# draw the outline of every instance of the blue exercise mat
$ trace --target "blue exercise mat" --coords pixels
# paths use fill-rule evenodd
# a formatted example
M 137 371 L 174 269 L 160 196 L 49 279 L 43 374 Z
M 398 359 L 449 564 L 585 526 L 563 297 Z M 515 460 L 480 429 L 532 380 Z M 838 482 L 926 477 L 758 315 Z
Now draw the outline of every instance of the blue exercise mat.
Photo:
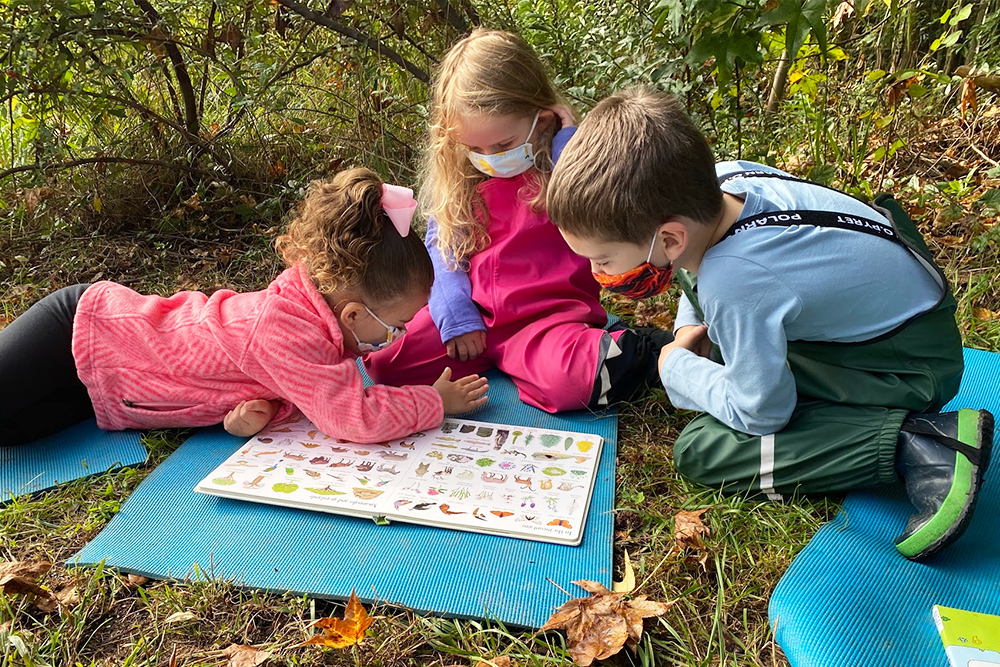
M 587 578 L 611 586 L 612 545 L 617 416 L 613 411 L 597 415 L 581 412 L 550 415 L 519 402 L 513 382 L 495 371 L 487 374 L 491 384 L 489 404 L 468 416 L 481 421 L 592 433 L 605 439 L 582 545 L 574 547 L 399 523 L 379 527 L 369 520 L 239 501 L 194 493 L 193 487 L 245 441 L 218 430 L 201 431 L 186 442 L 143 481 L 104 530 L 67 564 L 95 565 L 103 561 L 107 567 L 157 578 L 183 579 L 204 573 L 248 587 L 345 600 L 354 588 L 363 601 L 388 603 L 445 616 L 494 619 L 513 625 L 539 628 L 559 605 L 568 599 L 559 586 L 577 597 L 585 593 L 569 582 Z
M 851 492 L 836 517 L 822 528 L 793 562 L 771 596 L 769 616 L 777 641 L 794 667 L 843 667 L 851 664 L 868 667 L 945 667 L 949 665 L 931 615 L 933 604 L 1000 615 L 1000 464 L 993 460 L 968 531 L 957 542 L 924 563 L 910 562 L 897 552 L 891 540 L 903 530 L 912 509 L 901 487 L 873 492 Z M 1000 354 L 965 349 L 965 372 L 959 393 L 944 410 L 984 407 L 1000 417 Z
M 36 492 L 78 479 L 101 473 L 113 468 L 133 466 L 147 461 L 147 452 L 141 443 L 139 431 L 106 432 L 98 428 L 93 419 L 30 443 L 14 446 L 0 446 L 0 506 L 15 496 Z

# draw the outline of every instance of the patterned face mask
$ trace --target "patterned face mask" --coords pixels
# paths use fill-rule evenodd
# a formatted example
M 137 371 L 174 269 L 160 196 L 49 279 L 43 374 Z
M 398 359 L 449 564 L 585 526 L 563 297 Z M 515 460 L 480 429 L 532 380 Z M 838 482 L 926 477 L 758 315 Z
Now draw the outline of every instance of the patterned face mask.
M 396 327 L 389 325 L 384 322 L 367 307 L 362 304 L 367 312 L 377 321 L 386 328 L 386 342 L 372 343 L 362 342 L 358 337 L 356 333 L 352 330 L 354 336 L 361 354 L 366 354 L 378 351 L 387 347 L 401 338 L 406 332 L 405 327 Z
M 535 114 L 531 128 L 528 133 L 526 142 L 518 146 L 499 153 L 487 154 L 478 153 L 465 149 L 465 154 L 473 165 L 481 172 L 492 177 L 510 178 L 519 175 L 534 166 L 534 154 L 530 140 L 536 126 L 540 111 Z
M 656 238 L 654 234 L 646 261 L 634 268 L 623 273 L 610 275 L 601 273 L 594 273 L 595 280 L 605 289 L 611 292 L 623 295 L 630 299 L 639 300 L 658 295 L 664 292 L 669 286 L 673 271 L 672 263 L 663 268 L 656 267 L 650 263 L 652 251 Z

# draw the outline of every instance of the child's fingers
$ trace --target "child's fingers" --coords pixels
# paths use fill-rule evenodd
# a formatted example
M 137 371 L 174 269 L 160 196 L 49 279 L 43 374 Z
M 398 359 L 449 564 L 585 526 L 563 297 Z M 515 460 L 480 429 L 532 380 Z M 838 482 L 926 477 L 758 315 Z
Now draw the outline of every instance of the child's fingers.
M 438 382 L 449 382 L 452 374 L 452 371 L 450 367 L 445 367 L 435 384 Z
M 271 402 L 265 399 L 256 399 L 247 401 L 240 404 L 245 411 L 266 414 L 271 412 Z
M 477 399 L 486 395 L 488 390 L 488 386 L 482 386 L 467 392 L 467 397 L 473 399 Z
M 446 351 L 449 358 L 455 358 L 456 354 L 456 347 L 455 340 L 453 339 L 446 342 Z
M 458 386 L 464 389 L 469 388 L 474 385 L 482 386 L 486 386 L 488 382 L 486 378 L 475 375 L 469 375 L 455 381 Z
M 481 396 L 483 397 L 473 400 L 469 401 L 470 409 L 477 408 L 484 405 L 488 402 L 488 396 Z

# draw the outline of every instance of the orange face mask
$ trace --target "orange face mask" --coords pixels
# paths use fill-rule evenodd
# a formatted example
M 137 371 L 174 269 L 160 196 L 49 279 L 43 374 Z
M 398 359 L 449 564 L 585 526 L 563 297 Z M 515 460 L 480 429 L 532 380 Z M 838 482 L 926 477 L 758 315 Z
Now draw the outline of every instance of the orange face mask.
M 664 292 L 669 286 L 673 271 L 672 263 L 663 268 L 656 267 L 650 263 L 651 256 L 656 238 L 654 235 L 646 261 L 631 270 L 618 274 L 593 273 L 595 280 L 605 289 L 611 292 L 623 295 L 630 299 L 639 300 L 658 295 Z

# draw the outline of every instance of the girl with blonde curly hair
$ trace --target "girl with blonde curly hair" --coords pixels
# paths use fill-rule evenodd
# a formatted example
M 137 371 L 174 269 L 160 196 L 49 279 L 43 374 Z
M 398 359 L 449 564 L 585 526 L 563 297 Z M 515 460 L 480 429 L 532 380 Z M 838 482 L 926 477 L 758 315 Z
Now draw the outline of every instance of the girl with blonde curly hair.
M 265 290 L 243 294 L 221 289 L 209 296 L 199 292 L 181 292 L 170 297 L 148 296 L 109 281 L 63 288 L 44 298 L 0 332 L 0 431 L 5 445 L 30 441 L 92 416 L 102 429 L 204 426 L 223 422 L 231 433 L 250 437 L 273 419 L 287 418 L 298 409 L 327 435 L 359 442 L 378 442 L 438 426 L 445 415 L 465 412 L 485 403 L 486 381 L 472 374 L 452 382 L 449 370 L 423 386 L 364 386 L 356 358 L 391 345 L 406 332 L 406 324 L 426 304 L 433 279 L 432 263 L 420 239 L 408 231 L 416 204 L 409 189 L 384 184 L 368 169 L 353 169 L 339 173 L 330 181 L 313 183 L 277 247 L 288 266 Z
M 655 364 L 660 347 L 673 339 L 669 333 L 651 329 L 638 334 L 620 325 L 604 331 L 607 320 L 588 261 L 573 253 L 543 210 L 553 160 L 572 135 L 576 118 L 552 83 L 538 57 L 522 38 L 509 32 L 478 29 L 454 45 L 442 61 L 433 85 L 431 113 L 420 197 L 423 210 L 430 215 L 425 241 L 436 269 L 429 307 L 415 316 L 409 337 L 398 346 L 365 358 L 366 369 L 377 382 L 418 383 L 430 381 L 448 366 L 457 374 L 479 373 L 495 365 L 513 378 L 523 401 L 550 412 L 588 407 L 596 408 L 631 397 L 639 388 L 656 381 Z

